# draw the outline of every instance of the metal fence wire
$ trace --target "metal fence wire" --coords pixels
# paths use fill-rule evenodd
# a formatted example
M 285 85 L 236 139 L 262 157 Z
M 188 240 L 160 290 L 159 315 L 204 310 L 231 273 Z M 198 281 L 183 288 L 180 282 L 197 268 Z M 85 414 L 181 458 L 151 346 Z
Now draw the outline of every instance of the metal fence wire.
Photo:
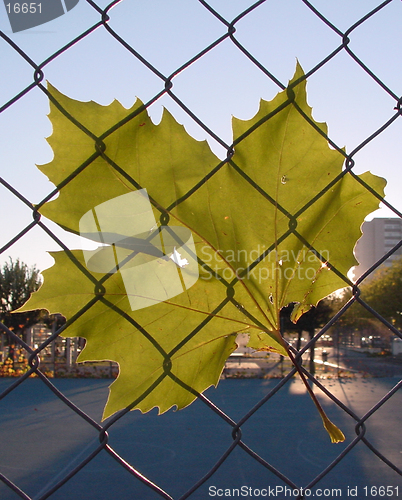
M 25 99 L 35 89 L 39 89 L 48 96 L 45 80 L 47 67 L 73 48 L 78 47 L 97 30 L 103 30 L 110 38 L 110 43 L 121 45 L 131 57 L 137 60 L 160 80 L 160 91 L 145 105 L 146 109 L 163 96 L 168 96 L 215 141 L 225 148 L 227 156 L 224 161 L 237 168 L 233 158 L 234 144 L 228 144 L 200 119 L 175 93 L 175 78 L 187 70 L 192 64 L 218 49 L 221 44 L 229 42 L 260 71 L 262 75 L 282 90 L 287 87 L 239 41 L 236 32 L 241 21 L 268 2 L 261 0 L 251 5 L 233 19 L 225 19 L 206 0 L 197 0 L 208 15 L 221 24 L 221 35 L 169 75 L 165 75 L 114 30 L 112 7 L 132 0 L 116 0 L 103 9 L 92 0 L 85 0 L 98 17 L 98 22 L 88 26 L 81 34 L 43 61 L 34 61 L 5 32 L 0 32 L 2 43 L 15 53 L 15 58 L 32 68 L 32 81 L 25 88 L 16 88 L 14 96 L 7 102 L 1 103 L 0 114 L 5 112 Z M 401 380 L 364 415 L 358 415 L 338 398 L 313 375 L 301 367 L 311 383 L 324 392 L 347 417 L 355 422 L 356 437 L 327 465 L 313 478 L 306 479 L 305 484 L 296 484 L 247 444 L 247 432 L 241 432 L 245 425 L 280 391 L 289 383 L 295 373 L 294 368 L 283 378 L 279 380 L 269 392 L 243 416 L 235 421 L 203 394 L 196 394 L 199 400 L 222 420 L 232 441 L 217 462 L 185 493 L 180 496 L 180 500 L 199 496 L 202 487 L 223 465 L 230 464 L 235 449 L 240 450 L 255 461 L 255 467 L 263 467 L 283 485 L 299 492 L 294 498 L 306 498 L 304 491 L 320 485 L 325 488 L 327 475 L 358 446 L 377 456 L 378 460 L 395 472 L 395 480 L 400 480 L 401 470 L 381 451 L 366 437 L 366 428 L 371 418 L 385 403 L 393 398 L 402 385 Z M 110 432 L 127 414 L 129 409 L 119 412 L 102 425 L 90 417 L 55 386 L 41 370 L 40 360 L 41 352 L 63 331 L 65 325 L 35 350 L 2 324 L 1 329 L 16 344 L 22 347 L 29 357 L 30 370 L 7 387 L 0 397 L 4 402 L 24 384 L 32 373 L 36 373 L 41 381 L 84 422 L 93 428 L 99 435 L 99 443 L 95 449 L 87 451 L 84 445 L 76 459 L 75 468 L 65 471 L 58 471 L 56 481 L 34 498 L 40 499 L 50 498 L 57 492 L 63 492 L 63 486 L 82 470 L 81 477 L 85 479 L 85 469 L 98 454 L 107 452 L 127 473 L 132 475 L 133 489 L 125 498 L 135 498 L 136 484 L 143 483 L 148 491 L 137 498 L 157 498 L 172 499 L 171 494 L 138 471 L 135 464 L 128 463 L 114 448 Z M 307 0 L 299 0 L 321 24 L 322 28 L 331 31 L 339 40 L 336 48 L 305 74 L 306 80 L 318 72 L 341 53 L 346 54 L 369 76 L 376 85 L 394 101 L 394 107 L 388 110 L 388 118 L 383 125 L 348 154 L 329 137 L 327 142 L 345 156 L 345 175 L 354 175 L 354 156 L 380 135 L 401 116 L 402 97 L 389 88 L 349 46 L 354 34 L 369 20 L 400 0 L 387 0 L 378 5 L 345 31 L 339 29 Z M 16 227 L 15 236 L 2 247 L 1 251 L 5 257 L 9 248 L 35 228 L 40 228 L 65 250 L 69 249 L 41 218 L 40 207 L 66 186 L 75 175 L 80 175 L 83 166 L 78 164 L 76 172 L 62 182 L 39 203 L 35 205 L 4 179 L 1 179 L 2 186 L 32 211 L 33 221 L 25 227 Z M 354 284 L 352 298 L 300 352 L 299 357 L 335 324 L 354 302 L 358 302 L 401 339 L 401 334 L 397 329 L 361 299 L 359 287 L 363 280 L 402 246 L 402 240 Z M 15 496 L 27 500 L 32 498 L 19 486 L 0 472 L 0 477 L 7 490 Z M 384 204 L 398 217 L 402 217 L 398 210 L 384 200 Z M 222 300 L 226 300 L 228 283 L 222 282 Z M 105 498 L 111 498 L 115 495 L 111 492 L 105 492 Z M 83 304 L 77 318 L 89 305 Z M 194 19 L 194 30 L 202 28 Z M 351 284 L 347 276 L 343 276 L 346 286 Z M 116 123 L 112 130 L 116 130 L 124 124 Z M 381 199 L 380 195 L 367 186 L 376 197 Z M 79 126 L 75 117 L 69 117 Z M 186 386 L 189 391 L 196 392 L 193 388 Z M 193 333 L 203 327 L 201 323 Z M 101 137 L 94 142 L 102 143 Z M 392 494 L 397 497 L 396 489 Z

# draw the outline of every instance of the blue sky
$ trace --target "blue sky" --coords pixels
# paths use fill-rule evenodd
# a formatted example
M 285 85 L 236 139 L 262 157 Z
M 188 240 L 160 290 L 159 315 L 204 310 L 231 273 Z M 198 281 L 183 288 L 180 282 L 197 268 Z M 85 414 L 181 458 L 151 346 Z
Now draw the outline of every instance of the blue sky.
M 167 76 L 225 33 L 226 27 L 197 0 L 123 0 L 110 11 L 110 27 L 163 74 Z M 211 51 L 173 79 L 173 92 L 209 127 L 227 143 L 231 142 L 231 116 L 248 119 L 256 113 L 260 98 L 271 100 L 280 89 L 238 49 L 230 39 L 226 39 Z M 93 100 L 106 105 L 115 98 L 128 108 L 138 96 L 145 103 L 163 89 L 163 81 L 131 54 L 101 27 L 44 67 L 45 79 L 71 98 L 84 101 Z M 340 45 L 341 37 L 323 23 L 301 0 L 268 0 L 235 24 L 237 40 L 285 85 L 293 75 L 297 58 L 306 73 Z M 395 114 L 395 100 L 367 75 L 344 50 L 308 79 L 308 97 L 315 120 L 327 122 L 331 139 L 350 153 Z M 47 97 L 36 87 L 0 114 L 1 176 L 33 203 L 38 203 L 53 187 L 35 165 L 48 163 L 52 158 L 52 152 L 45 139 L 51 134 Z M 395 95 L 402 95 L 402 69 L 400 62 L 402 2 L 394 0 L 351 33 L 349 46 Z M 84 31 L 98 22 L 100 16 L 85 0 L 81 0 L 68 14 L 46 24 L 15 34 L 11 32 L 4 5 L 0 4 L 0 30 L 39 64 Z M 402 121 L 400 117 L 384 132 L 354 156 L 357 174 L 368 170 L 387 179 L 386 199 L 402 212 L 400 192 L 401 166 L 400 143 Z M 4 39 L 0 39 L 0 57 L 2 72 L 0 83 L 0 108 L 33 81 L 33 69 Z M 43 270 L 54 262 L 46 251 L 60 249 L 42 230 L 36 228 L 0 256 L 0 263 L 11 255 Z M 374 0 L 316 0 L 311 3 L 340 30 L 345 31 L 381 2 Z M 3 211 L 0 247 L 32 221 L 31 213 L 22 203 L 0 186 Z M 224 150 L 167 95 L 153 104 L 149 110 L 152 119 L 157 123 L 165 106 L 196 140 L 206 139 L 218 157 L 225 157 Z M 253 3 L 248 0 L 212 0 L 208 3 L 230 22 Z M 80 239 L 64 233 L 51 222 L 45 221 L 72 249 L 80 246 Z M 384 208 L 374 216 L 390 216 L 390 212 Z M 103 8 L 110 2 L 98 0 L 98 5 Z

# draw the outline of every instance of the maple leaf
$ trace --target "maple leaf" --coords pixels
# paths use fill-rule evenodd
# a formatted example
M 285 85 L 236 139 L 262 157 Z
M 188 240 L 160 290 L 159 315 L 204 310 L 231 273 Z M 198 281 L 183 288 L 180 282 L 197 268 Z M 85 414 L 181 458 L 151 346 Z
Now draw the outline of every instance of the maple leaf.
M 280 333 L 280 309 L 292 302 L 297 304 L 293 312 L 294 320 L 327 295 L 347 284 L 343 277 L 356 263 L 352 250 L 361 233 L 360 227 L 366 215 L 378 208 L 379 200 L 364 185 L 368 185 L 381 196 L 386 181 L 367 172 L 358 176 L 342 170 L 345 155 L 328 146 L 326 124 L 314 122 L 306 95 L 306 83 L 300 65 L 288 88 L 269 102 L 261 101 L 259 112 L 250 120 L 233 119 L 234 153 L 227 161 L 220 161 L 211 151 L 206 142 L 195 141 L 166 110 L 159 125 L 153 124 L 140 101 L 128 110 L 115 101 L 108 106 L 72 100 L 49 85 L 53 135 L 48 139 L 55 156 L 50 164 L 39 167 L 60 190 L 58 198 L 41 206 L 39 212 L 65 229 L 79 235 L 83 219 L 94 229 L 83 231 L 88 238 L 102 242 L 103 222 L 107 207 L 115 207 L 104 236 L 106 247 L 95 252 L 110 257 L 110 271 L 94 272 L 82 250 L 52 253 L 56 265 L 43 273 L 44 283 L 23 309 L 43 308 L 64 314 L 72 323 L 62 335 L 83 337 L 88 341 L 78 361 L 113 360 L 119 364 L 119 376 L 111 386 L 103 418 L 127 407 L 145 412 L 156 406 L 161 413 L 174 406 L 180 409 L 192 402 L 198 393 L 217 383 L 227 358 L 237 347 L 235 340 L 238 332 L 248 332 L 250 347 L 293 357 Z M 141 209 L 125 210 L 120 200 L 132 200 L 132 193 L 143 195 Z M 343 435 L 318 408 L 333 441 L 341 441 Z M 146 228 L 131 230 L 130 210 L 147 223 Z M 124 265 L 136 276 L 134 292 L 128 291 Z M 183 286 L 179 294 L 169 287 L 178 272 Z M 135 308 L 133 300 L 151 300 L 152 305 Z M 164 245 L 169 231 L 175 231 L 169 250 Z M 162 285 L 163 291 L 165 300 L 154 298 L 155 290 Z M 152 265 L 152 278 L 138 270 Z M 186 283 L 186 272 L 194 278 L 195 266 L 198 278 Z M 177 235 L 190 229 L 191 237 Z M 119 225 L 119 230 L 110 230 L 113 224 Z M 73 123 L 62 110 L 78 122 Z

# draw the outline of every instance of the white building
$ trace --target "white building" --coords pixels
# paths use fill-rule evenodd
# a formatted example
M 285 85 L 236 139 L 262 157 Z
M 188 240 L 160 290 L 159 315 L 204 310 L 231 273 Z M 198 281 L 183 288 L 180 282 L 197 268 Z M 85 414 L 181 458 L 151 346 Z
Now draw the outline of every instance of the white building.
M 396 218 L 374 218 L 373 220 L 364 222 L 362 227 L 363 235 L 358 241 L 355 248 L 355 254 L 360 266 L 354 267 L 354 278 L 357 279 L 396 245 L 402 240 L 402 219 Z M 395 253 L 388 258 L 383 265 L 387 266 L 391 265 L 392 261 L 402 256 L 402 248 L 399 248 Z

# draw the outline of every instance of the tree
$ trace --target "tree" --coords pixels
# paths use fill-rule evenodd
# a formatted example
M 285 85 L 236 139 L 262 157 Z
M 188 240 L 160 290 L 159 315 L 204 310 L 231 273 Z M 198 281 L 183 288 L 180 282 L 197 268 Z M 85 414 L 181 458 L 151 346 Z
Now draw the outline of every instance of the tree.
M 10 256 L 8 263 L 7 261 L 0 270 L 0 321 L 12 331 L 18 335 L 27 327 L 35 323 L 41 318 L 43 311 L 38 309 L 33 311 L 17 313 L 11 313 L 20 307 L 27 301 L 31 294 L 39 288 L 41 284 L 41 279 L 39 270 L 34 266 L 30 268 L 18 259 L 14 262 Z
M 382 316 L 398 328 L 402 329 L 402 259 L 398 258 L 388 267 L 383 267 L 378 270 L 367 284 L 362 284 L 361 289 L 361 298 L 366 302 Z
M 302 331 L 308 331 L 310 341 L 314 337 L 315 329 L 324 326 L 329 320 L 333 311 L 330 297 L 322 300 L 315 306 L 301 316 L 295 324 L 290 319 L 294 304 L 290 304 L 281 310 L 281 321 L 283 330 L 292 330 L 298 332 L 298 341 L 296 349 L 300 351 Z M 314 353 L 315 344 L 313 343 L 310 349 L 310 373 L 315 374 Z
M 360 298 L 385 319 L 400 330 L 402 329 L 402 259 L 397 259 L 389 266 L 381 266 L 370 278 L 359 285 L 360 293 Z M 354 302 L 336 324 L 335 327 L 339 334 L 350 336 L 356 331 L 362 336 L 366 336 L 370 335 L 382 337 L 383 341 L 388 342 L 392 336 L 391 332 L 386 329 L 379 319 L 358 302 Z M 349 287 L 345 289 L 340 301 L 339 308 L 349 300 L 352 296 L 352 289 Z

